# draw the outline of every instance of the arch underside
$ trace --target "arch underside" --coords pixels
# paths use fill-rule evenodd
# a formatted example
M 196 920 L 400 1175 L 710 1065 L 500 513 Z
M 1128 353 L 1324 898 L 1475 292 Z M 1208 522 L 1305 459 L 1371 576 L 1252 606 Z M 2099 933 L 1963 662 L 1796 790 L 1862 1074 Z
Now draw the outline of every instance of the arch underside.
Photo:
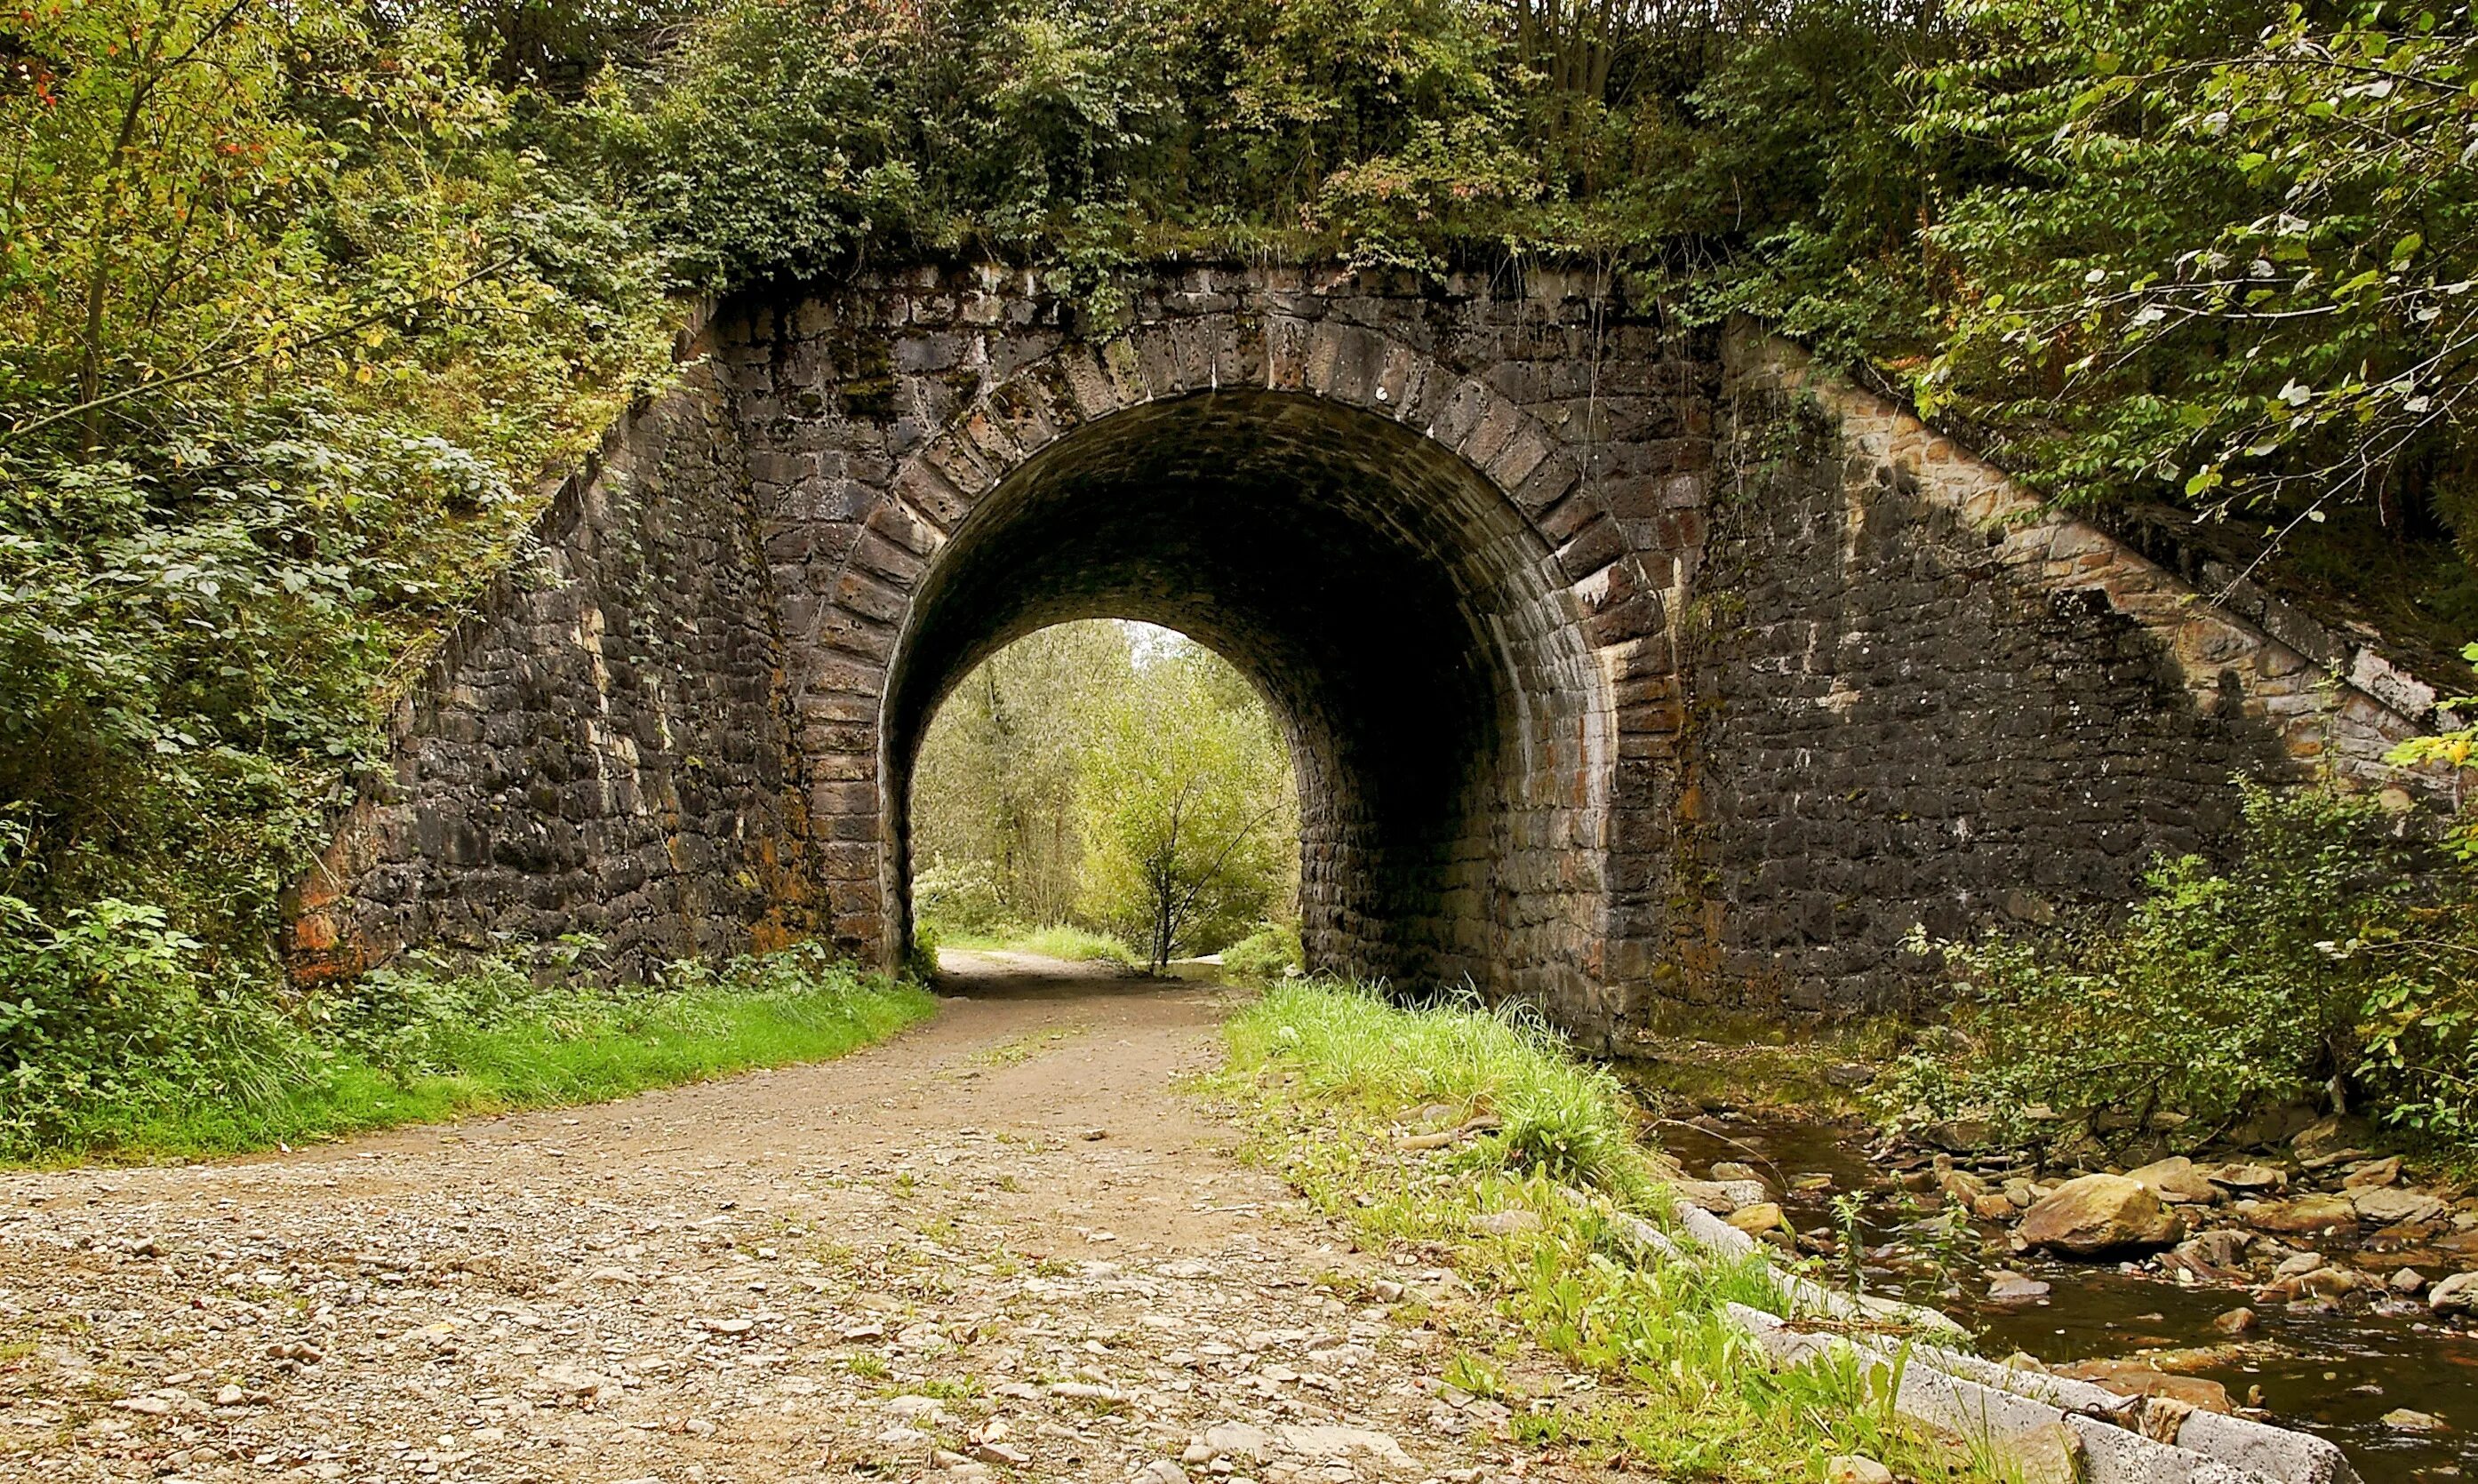
M 1468 979 L 1492 994 L 1567 992 L 1584 973 L 1605 909 L 1593 779 L 1605 766 L 1595 674 L 1545 543 L 1483 474 L 1414 430 L 1308 394 L 1221 390 L 1156 401 L 1099 418 L 1049 445 L 986 492 L 940 550 L 913 593 L 886 692 L 881 723 L 893 936 L 908 932 L 908 809 L 912 763 L 937 702 L 974 665 L 1032 629 L 1074 618 L 1124 617 L 1170 626 L 1220 652 L 1250 675 L 1285 723 L 1302 793 L 1302 935 L 1314 965 L 1419 985 Z

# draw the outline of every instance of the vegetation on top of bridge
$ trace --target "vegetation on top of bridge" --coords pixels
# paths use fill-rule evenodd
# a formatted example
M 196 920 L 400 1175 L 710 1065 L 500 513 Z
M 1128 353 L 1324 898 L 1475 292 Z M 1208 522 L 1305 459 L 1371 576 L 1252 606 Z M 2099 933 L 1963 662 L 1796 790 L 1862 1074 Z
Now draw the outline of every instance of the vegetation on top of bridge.
M 0 933 L 21 966 L 106 921 L 153 911 L 202 972 L 266 985 L 277 896 L 378 740 L 372 697 L 518 542 L 541 470 L 571 459 L 634 393 L 659 384 L 675 291 L 727 289 L 922 253 L 1041 264 L 1066 276 L 1098 334 L 1124 317 L 1133 270 L 1162 254 L 1343 260 L 1412 270 L 1581 260 L 1690 321 L 1747 308 L 1890 380 L 2067 499 L 2168 499 L 2299 537 L 2322 579 L 2392 616 L 2478 628 L 2478 584 L 2434 537 L 2478 531 L 2472 453 L 2478 37 L 2463 5 L 2212 0 L 1885 6 L 1873 0 L 470 0 L 457 7 L 166 0 L 27 0 L 0 31 Z M 21 1076 L 61 1045 L 33 1008 L 0 1020 L 0 1065 Z

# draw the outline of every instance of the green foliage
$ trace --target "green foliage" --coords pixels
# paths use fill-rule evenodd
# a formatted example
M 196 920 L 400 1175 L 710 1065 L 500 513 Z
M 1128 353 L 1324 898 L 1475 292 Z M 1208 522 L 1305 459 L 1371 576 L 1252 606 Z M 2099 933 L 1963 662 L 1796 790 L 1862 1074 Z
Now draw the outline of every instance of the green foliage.
M 1159 968 L 1182 949 L 1226 943 L 1277 905 L 1272 895 L 1297 842 L 1289 757 L 1267 711 L 1227 665 L 1191 647 L 1153 660 L 1101 717 L 1095 744 L 1083 759 L 1078 796 L 1085 851 L 1082 873 L 1086 913 L 1120 928 Z
M 934 864 L 916 872 L 913 879 L 913 902 L 918 923 L 916 934 L 926 929 L 945 938 L 1001 936 L 1015 924 L 989 862 L 972 859 L 951 862 L 942 853 Z
M 108 897 L 68 910 L 48 923 L 18 896 L 0 894 L 0 1157 L 24 1157 L 45 1149 L 84 1147 L 123 1118 L 185 1106 L 266 1104 L 320 1069 L 306 1039 L 243 979 L 201 965 L 197 942 L 170 928 L 161 908 Z
M 343 1132 L 511 1108 L 600 1100 L 661 1085 L 840 1054 L 887 1036 L 931 1012 L 926 993 L 850 969 L 812 944 L 711 966 L 683 961 L 647 984 L 616 984 L 591 972 L 592 944 L 575 941 L 458 963 L 425 957 L 369 975 L 348 993 L 304 1002 L 282 1014 L 243 975 L 202 968 L 197 943 L 165 929 L 160 910 L 109 901 L 47 926 L 17 897 L 0 897 L 0 1160 L 98 1153 L 151 1156 L 227 1152 Z
M 2431 734 L 2407 740 L 2389 752 L 2387 761 L 2396 766 L 2412 767 L 2440 767 L 2448 770 L 2453 786 L 2455 817 L 2447 832 L 2447 843 L 2462 860 L 2478 866 L 2478 806 L 2469 792 L 2470 773 L 2478 768 L 2478 696 L 2459 696 L 2442 702 L 2439 712 L 2446 723 Z M 2464 658 L 2478 666 L 2478 642 L 2465 647 Z M 2448 723 L 2455 717 L 2471 718 L 2465 725 L 2453 726 Z
M 1105 699 L 1133 684 L 1133 651 L 1127 627 L 1105 620 L 1053 625 L 1009 644 L 959 681 L 940 707 L 922 743 L 914 773 L 912 817 L 913 858 L 923 864 L 916 880 L 916 905 L 922 916 L 972 934 L 1002 933 L 1007 925 L 1068 920 L 1076 904 L 1081 850 L 1074 812 L 1081 757 L 1090 748 Z M 951 917 L 946 900 L 950 888 L 959 894 Z M 920 903 L 923 880 L 931 890 L 929 903 Z
M 1256 692 L 1231 666 L 1170 631 L 1107 621 L 1056 624 L 1005 647 L 956 685 L 933 720 L 922 745 L 912 792 L 916 916 L 945 940 L 1046 951 L 1032 944 L 1055 927 L 1060 947 L 1138 942 L 1147 952 L 1211 951 L 1292 907 L 1297 812 L 1287 745 Z M 1181 790 L 1178 845 L 1163 856 L 1175 876 L 1174 929 L 1166 943 L 1156 943 L 1162 903 L 1128 855 L 1145 808 Z
M 1528 184 L 1504 134 L 1500 46 L 1474 11 L 1433 0 L 1322 0 L 1303 6 L 1247 0 L 1212 7 L 1092 5 L 1082 0 L 950 0 L 918 7 L 876 0 L 746 0 L 730 5 L 664 68 L 641 118 L 654 220 L 686 277 L 712 286 L 816 274 L 867 248 L 1043 254 L 1108 309 L 1113 270 L 1173 245 L 1333 241 L 1355 226 L 1370 257 L 1418 256 L 1439 239 L 1434 222 Z
M 1915 381 L 1923 400 L 2003 431 L 2002 453 L 2049 489 L 2075 499 L 2170 494 L 2214 512 L 2251 509 L 2286 525 L 2321 519 L 2340 501 L 2377 503 L 2394 521 L 2440 516 L 2478 539 L 2468 469 L 2475 361 L 2466 292 L 2478 265 L 2478 177 L 2468 169 L 2478 101 L 2469 85 L 2478 49 L 2465 8 L 2420 4 L 2320 9 L 2252 4 L 2121 4 L 2062 8 L 1997 0 L 1975 10 L 1965 56 L 1927 76 L 1932 89 L 1909 129 L 1919 140 L 2002 151 L 2002 175 L 1952 197 L 1922 243 L 1957 284 L 1935 359 Z
M 0 213 L 0 803 L 29 830 L 29 867 L 15 890 L 47 910 L 83 913 L 108 897 L 148 902 L 221 955 L 263 964 L 276 893 L 315 843 L 326 800 L 375 742 L 373 700 L 412 641 L 440 624 L 502 558 L 530 516 L 541 472 L 582 448 L 662 363 L 664 307 L 637 229 L 592 162 L 554 163 L 517 95 L 476 76 L 463 37 L 419 9 L 393 19 L 321 1 L 274 9 L 183 0 L 37 0 L 13 22 L 0 120 L 11 141 Z
M 2121 929 L 2085 929 L 2051 943 L 2007 939 L 1934 945 L 1969 977 L 1971 1001 L 1884 1085 L 1892 1105 L 1912 1118 L 1987 1117 L 2010 1138 L 2033 1144 L 2145 1128 L 2162 1112 L 2191 1118 L 2196 1137 L 2272 1102 L 2335 1095 L 2360 1097 L 2389 1120 L 2451 1142 L 2478 1141 L 2478 880 L 2449 868 L 2431 876 L 2375 802 L 2308 787 L 2283 792 L 2247 786 L 2240 858 L 2224 869 L 2195 856 L 2161 862 L 2147 877 L 2148 894 Z
M 1297 926 L 1271 922 L 1222 951 L 1222 966 L 1226 977 L 1241 979 L 1278 978 L 1304 968 L 1304 952 Z
M 1069 924 L 1054 924 L 1030 931 L 1009 942 L 1008 946 L 1026 952 L 1072 962 L 1105 962 L 1130 967 L 1136 964 L 1136 955 L 1124 942 L 1114 937 Z

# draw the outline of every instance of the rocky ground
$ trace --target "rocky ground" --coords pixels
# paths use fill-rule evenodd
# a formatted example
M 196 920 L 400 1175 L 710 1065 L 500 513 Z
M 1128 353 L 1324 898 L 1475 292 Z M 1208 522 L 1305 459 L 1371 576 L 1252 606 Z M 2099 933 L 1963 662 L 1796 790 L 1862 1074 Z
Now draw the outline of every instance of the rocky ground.
M 2094 1155 L 2067 1168 L 2040 1168 L 1968 1130 L 1944 1127 L 1871 1148 L 1822 1124 L 1741 1119 L 1734 1113 L 1690 1119 L 1668 1131 L 1674 1146 L 1693 1150 L 1679 1195 L 1776 1244 L 1850 1267 L 1831 1199 L 1855 1199 L 1868 1245 L 1856 1258 L 1871 1284 L 1966 1317 L 1991 1355 L 2031 1343 L 2047 1360 L 2015 1359 L 2128 1395 L 2167 1396 L 2193 1406 L 2320 1430 L 2358 1453 L 2361 1470 L 2378 1478 L 2461 1478 L 2478 1459 L 2478 1392 L 2456 1380 L 2478 1364 L 2478 1197 L 2467 1185 L 2412 1181 L 2398 1159 L 2370 1152 L 2373 1131 L 2350 1120 L 2297 1114 L 2209 1157 L 2141 1150 L 2135 1163 Z
M 0 1475 L 22 1477 L 733 1484 L 788 1477 L 1319 1480 L 1596 1477 L 1577 1463 L 1514 1447 L 1505 1408 L 1441 1385 L 1444 1345 L 1413 1316 L 1469 1307 L 1451 1273 L 1371 1257 L 1230 1152 L 1238 1135 L 1175 1086 L 1212 1057 L 1225 991 L 1126 980 L 999 955 L 958 955 L 943 1014 L 891 1044 L 843 1060 L 581 1108 L 414 1130 L 254 1160 L 174 1168 L 22 1172 L 0 1177 Z M 1565 1380 L 1544 1362 L 1532 1384 L 1548 1393 Z

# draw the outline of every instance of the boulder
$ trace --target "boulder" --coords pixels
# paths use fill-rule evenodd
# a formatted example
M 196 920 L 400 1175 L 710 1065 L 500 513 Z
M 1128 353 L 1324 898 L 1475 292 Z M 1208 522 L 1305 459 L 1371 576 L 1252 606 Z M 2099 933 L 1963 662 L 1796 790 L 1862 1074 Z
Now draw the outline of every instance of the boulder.
M 2395 1156 L 2372 1161 L 2354 1167 L 2344 1176 L 2342 1183 L 2344 1189 L 2351 1190 L 2388 1186 L 2397 1182 L 2401 1171 L 2400 1160 Z
M 2017 1231 L 2023 1244 L 2079 1255 L 2094 1255 L 2171 1245 L 2184 1235 L 2184 1219 L 2166 1208 L 2148 1187 L 2121 1175 L 2093 1174 L 2068 1181 L 2031 1207 Z
M 2365 1157 L 2361 1142 L 2366 1135 L 2368 1127 L 2360 1120 L 2336 1115 L 2323 1118 L 2295 1136 L 2290 1143 L 2291 1151 L 2300 1163 L 2311 1170 Z
M 1985 1119 L 1958 1119 L 1937 1123 L 1921 1130 L 1919 1136 L 1923 1142 L 1933 1146 L 1956 1153 L 1966 1153 L 1989 1146 L 1994 1141 L 1994 1126 Z
M 1754 1181 L 1712 1181 L 1674 1180 L 1667 1183 L 1677 1201 L 1725 1217 L 1742 1207 L 1763 1203 L 1767 1198 L 1762 1183 Z
M 2347 1197 L 2361 1220 L 2386 1225 L 2433 1221 L 2442 1216 L 2447 1209 L 2441 1199 L 2415 1190 L 2386 1186 L 2371 1186 L 2352 1190 Z
M 2240 1306 L 2215 1317 L 2212 1322 L 2214 1329 L 2223 1334 L 2235 1336 L 2252 1332 L 2258 1325 L 2257 1316 L 2251 1308 Z
M 2227 1415 L 2234 1411 L 2224 1385 L 2203 1377 L 2173 1374 L 2133 1360 L 2094 1360 L 2059 1368 L 2052 1373 L 2091 1382 L 2118 1396 L 2168 1398 L 2193 1408 Z
M 2262 1109 L 2247 1116 L 2224 1135 L 2225 1142 L 2233 1147 L 2244 1149 L 2274 1147 L 2283 1144 L 2315 1121 L 2316 1114 L 2313 1106 L 2303 1103 L 2285 1103 Z
M 2192 1204 L 2212 1204 L 2223 1199 L 2223 1192 L 2186 1157 L 2178 1156 L 2157 1161 L 2126 1172 L 2125 1177 L 2144 1186 L 2164 1201 Z
M 2277 1193 L 2286 1189 L 2288 1179 L 2287 1171 L 2277 1167 L 2252 1163 L 2230 1163 L 2197 1167 L 2198 1172 L 2216 1185 L 2240 1194 Z
M 2428 1291 L 2427 1301 L 2432 1311 L 2440 1316 L 2468 1313 L 2478 1309 L 2478 1271 L 2458 1273 L 2438 1282 Z
M 1741 1207 L 1727 1218 L 1729 1224 L 1751 1235 L 1758 1235 L 1782 1227 L 1783 1223 L 1783 1210 L 1779 1204 L 1767 1200 Z
M 2384 1414 L 2380 1421 L 2386 1426 L 2402 1432 L 2429 1433 L 2446 1430 L 2446 1423 L 2432 1414 L 2406 1408 L 2398 1408 Z
M 2347 1197 L 2330 1195 L 2308 1195 L 2286 1202 L 2266 1202 L 2249 1214 L 2248 1220 L 2260 1229 L 2292 1235 L 2309 1235 L 2355 1228 L 2360 1219 L 2355 1206 Z
M 2051 1292 L 2051 1284 L 2005 1270 L 1989 1273 L 1988 1300 L 1999 1303 L 2026 1303 L 2046 1297 Z
M 2178 1246 L 2178 1252 L 2193 1261 L 2214 1269 L 2229 1270 L 2240 1267 L 2247 1249 L 2255 1240 L 2252 1234 L 2238 1228 L 2216 1228 L 2197 1234 Z

